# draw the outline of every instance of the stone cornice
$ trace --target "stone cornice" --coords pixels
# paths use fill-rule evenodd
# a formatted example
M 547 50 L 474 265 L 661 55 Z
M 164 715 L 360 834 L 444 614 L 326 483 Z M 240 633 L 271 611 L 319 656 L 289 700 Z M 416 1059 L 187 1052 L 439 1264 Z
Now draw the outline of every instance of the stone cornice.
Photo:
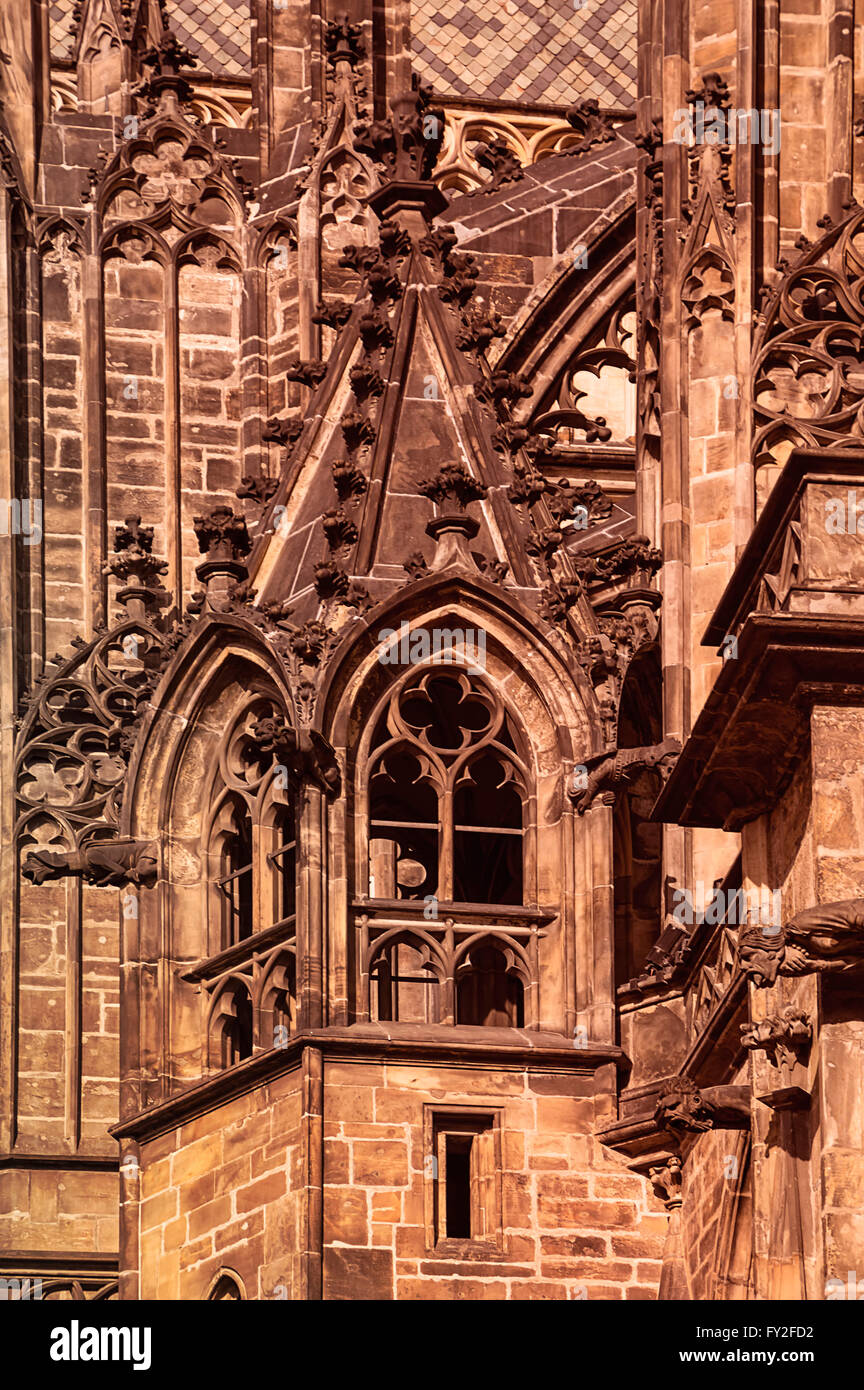
M 780 540 L 800 510 L 804 495 L 810 486 L 835 484 L 843 489 L 859 487 L 864 504 L 864 451 L 841 449 L 819 451 L 798 449 L 792 452 L 771 492 L 707 627 L 703 639 L 703 645 L 720 646 L 728 636 L 739 630 L 758 604 L 760 588 Z M 851 584 L 839 575 L 831 583 L 831 588 L 842 585 L 843 592 L 864 590 L 864 586 Z M 805 555 L 801 580 L 803 588 L 809 583 Z M 824 593 L 824 579 L 819 588 Z
M 808 733 L 808 709 L 814 704 L 864 704 L 864 617 L 781 614 L 755 614 L 747 618 L 737 637 L 737 657 L 725 662 L 668 781 L 653 808 L 653 820 L 734 831 L 772 808 L 787 786 Z
M 260 1053 L 240 1064 L 220 1072 L 162 1102 L 109 1128 L 115 1139 L 150 1140 L 298 1068 L 307 1047 L 320 1052 L 327 1058 L 359 1062 L 375 1061 L 421 1063 L 433 1068 L 440 1065 L 463 1068 L 555 1070 L 588 1074 L 610 1064 L 623 1069 L 629 1064 L 621 1048 L 599 1044 L 577 1047 L 565 1035 L 520 1029 L 495 1029 L 495 1037 L 469 1037 L 483 1030 L 454 1027 L 371 1023 L 304 1031 L 291 1037 L 287 1046 Z

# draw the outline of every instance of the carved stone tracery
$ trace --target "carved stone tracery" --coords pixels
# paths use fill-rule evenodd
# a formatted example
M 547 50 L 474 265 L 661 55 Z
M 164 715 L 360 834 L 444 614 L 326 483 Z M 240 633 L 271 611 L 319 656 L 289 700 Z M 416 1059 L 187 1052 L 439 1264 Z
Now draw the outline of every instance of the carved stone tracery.
M 860 448 L 864 432 L 864 374 L 860 369 L 860 342 L 864 321 L 864 212 L 857 208 L 840 226 L 832 228 L 815 246 L 807 247 L 767 298 L 763 324 L 754 343 L 752 377 L 755 424 L 753 457 L 756 469 L 782 466 L 794 446 Z

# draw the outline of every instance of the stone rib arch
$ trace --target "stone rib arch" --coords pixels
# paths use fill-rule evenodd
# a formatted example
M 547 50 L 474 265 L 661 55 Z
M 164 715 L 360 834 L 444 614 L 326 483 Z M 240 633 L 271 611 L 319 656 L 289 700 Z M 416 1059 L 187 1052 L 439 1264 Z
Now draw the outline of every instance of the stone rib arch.
M 635 276 L 632 252 L 634 209 L 632 195 L 625 196 L 582 235 L 572 241 L 514 321 L 506 337 L 490 349 L 489 360 L 496 368 L 517 371 L 532 385 L 532 395 L 519 404 L 518 417 L 531 417 L 538 398 L 548 389 L 577 344 L 588 337 L 608 308 L 634 290 Z M 586 266 L 579 265 L 584 250 Z

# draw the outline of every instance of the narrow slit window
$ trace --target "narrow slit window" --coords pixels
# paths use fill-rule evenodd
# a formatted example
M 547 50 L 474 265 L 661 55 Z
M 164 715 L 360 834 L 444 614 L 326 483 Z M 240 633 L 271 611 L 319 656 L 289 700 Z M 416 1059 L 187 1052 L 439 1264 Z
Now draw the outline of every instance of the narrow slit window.
M 498 1188 L 497 1131 L 495 1117 L 490 1114 L 461 1117 L 439 1116 L 435 1123 L 436 1163 L 434 1167 L 436 1226 L 436 1241 L 496 1241 L 501 1229 Z

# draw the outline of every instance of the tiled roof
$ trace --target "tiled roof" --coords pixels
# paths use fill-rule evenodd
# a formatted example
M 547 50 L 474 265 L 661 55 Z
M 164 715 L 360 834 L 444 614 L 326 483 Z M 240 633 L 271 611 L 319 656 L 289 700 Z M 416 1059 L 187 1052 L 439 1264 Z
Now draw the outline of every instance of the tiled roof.
M 251 64 L 251 24 L 249 0 L 168 0 L 168 11 L 172 28 L 181 42 L 188 47 L 197 59 L 198 66 L 208 72 L 239 76 L 249 73 Z
M 52 57 L 60 59 L 69 56 L 72 33 L 72 22 L 73 0 L 51 0 L 49 11 L 50 31 L 50 42 Z
M 441 94 L 559 105 L 595 96 L 605 106 L 631 106 L 635 100 L 636 68 L 636 0 L 584 0 L 579 9 L 574 0 L 471 0 L 411 0 L 414 65 L 422 79 Z
M 245 75 L 250 71 L 251 25 L 249 0 L 168 0 L 167 10 L 172 28 L 181 42 L 188 47 L 195 57 L 199 68 L 210 74 Z M 50 0 L 51 54 L 56 58 L 68 57 L 71 49 L 73 0 Z

